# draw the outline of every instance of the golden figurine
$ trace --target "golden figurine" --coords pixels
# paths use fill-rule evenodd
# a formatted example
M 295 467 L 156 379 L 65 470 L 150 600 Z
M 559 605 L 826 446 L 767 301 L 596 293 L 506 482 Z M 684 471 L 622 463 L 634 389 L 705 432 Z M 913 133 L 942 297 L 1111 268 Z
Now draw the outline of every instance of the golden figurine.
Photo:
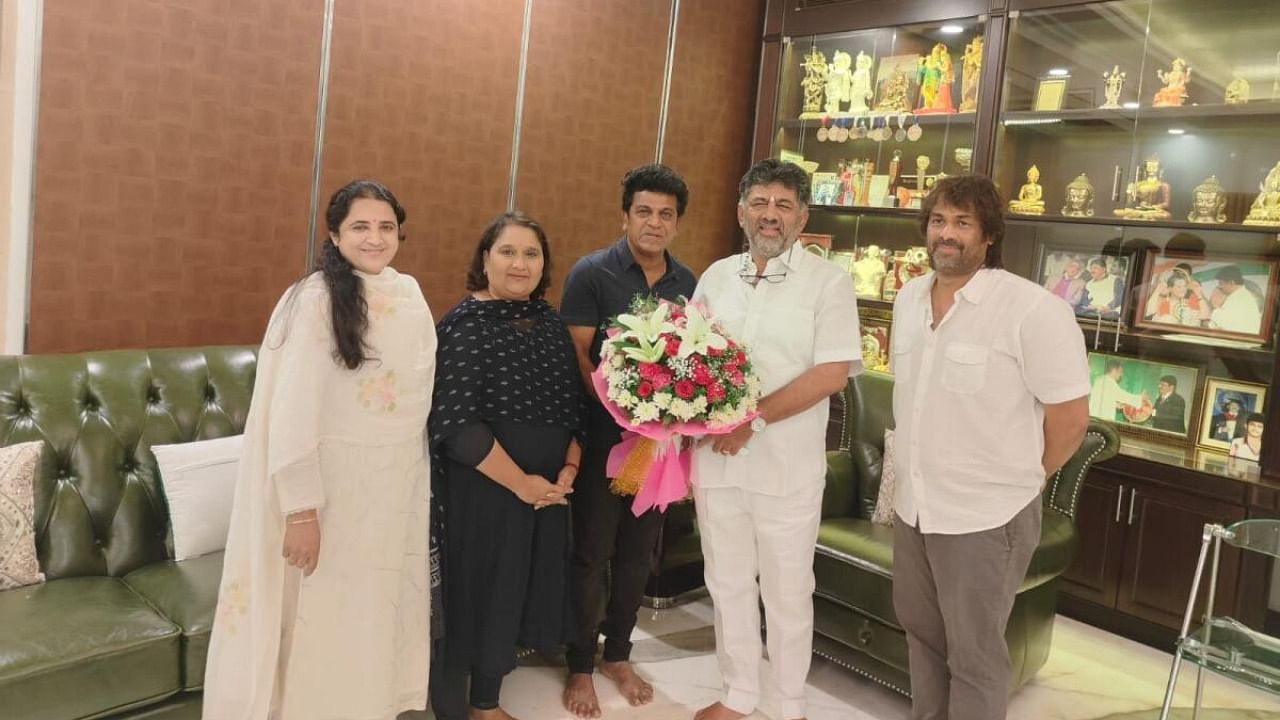
M 838 50 L 832 55 L 832 62 L 828 67 L 825 88 L 825 111 L 827 115 L 836 115 L 840 113 L 841 103 L 851 100 L 852 66 L 852 58 L 849 53 Z
M 1027 183 L 1022 185 L 1017 198 L 1009 202 L 1009 211 L 1016 214 L 1035 215 L 1042 215 L 1045 210 L 1045 204 L 1043 200 L 1043 189 L 1038 182 L 1040 175 L 1038 167 L 1033 164 L 1026 173 Z
M 920 60 L 916 78 L 920 84 L 920 105 L 915 114 L 947 114 L 956 112 L 952 97 L 952 87 L 955 78 L 952 59 L 947 47 L 942 43 L 936 43 L 929 55 Z
M 1276 166 L 1270 170 L 1260 187 L 1260 193 L 1252 205 L 1243 224 L 1250 225 L 1280 226 L 1280 162 L 1277 162 Z
M 1250 86 L 1247 80 L 1237 74 L 1226 86 L 1224 101 L 1227 104 L 1243 104 L 1249 102 L 1250 94 Z
M 803 113 L 802 118 L 808 116 L 817 117 L 821 116 L 823 96 L 828 72 L 828 67 L 824 54 L 815 47 L 804 58 L 803 68 L 805 73 L 801 83 L 804 94 Z
M 979 36 L 967 45 L 962 57 L 962 83 L 960 112 L 975 112 L 977 108 L 978 93 L 984 43 L 983 37 Z
M 1090 217 L 1094 216 L 1093 202 L 1095 194 L 1095 190 L 1086 174 L 1082 173 L 1066 186 L 1066 201 L 1064 206 L 1061 210 L 1061 215 L 1076 217 Z
M 1182 107 L 1188 97 L 1186 88 L 1191 76 L 1191 70 L 1182 58 L 1175 58 L 1172 62 L 1171 69 L 1167 72 L 1157 69 L 1157 75 L 1160 81 L 1165 84 L 1155 95 L 1153 101 L 1153 107 Z
M 1222 223 L 1226 221 L 1225 207 L 1226 203 L 1225 190 L 1215 175 L 1211 175 L 1193 190 L 1192 209 L 1188 216 L 1188 221 L 1200 223 Z
M 1118 109 L 1122 107 L 1119 100 L 1126 77 L 1126 73 L 1120 70 L 1117 63 L 1110 72 L 1104 72 L 1104 94 L 1105 100 L 1104 104 L 1100 106 L 1100 109 Z
M 1153 155 L 1142 164 L 1142 177 L 1136 182 L 1129 184 L 1127 188 L 1128 203 L 1126 207 L 1113 211 L 1116 216 L 1129 219 L 1144 220 L 1167 220 L 1172 217 L 1169 211 L 1171 191 L 1169 184 L 1162 179 L 1162 173 L 1158 157 Z
M 882 96 L 873 109 L 874 112 L 905 112 L 910 111 L 910 101 L 908 97 L 911 81 L 905 71 L 898 71 L 885 81 L 882 88 Z

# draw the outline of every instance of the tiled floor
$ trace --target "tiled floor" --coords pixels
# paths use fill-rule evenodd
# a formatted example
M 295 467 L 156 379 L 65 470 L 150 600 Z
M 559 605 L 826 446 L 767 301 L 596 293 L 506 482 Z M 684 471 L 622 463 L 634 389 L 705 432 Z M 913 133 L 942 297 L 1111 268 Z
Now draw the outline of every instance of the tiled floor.
M 1012 699 L 1009 716 L 1013 720 L 1151 720 L 1157 718 L 1171 659 L 1168 655 L 1059 616 L 1049 660 L 1038 676 Z M 642 608 L 633 657 L 640 669 L 654 684 L 658 695 L 652 704 L 638 708 L 629 707 L 607 680 L 596 675 L 605 720 L 681 720 L 692 717 L 692 711 L 718 699 L 720 682 L 714 652 L 710 600 L 705 599 L 656 613 Z M 895 720 L 909 718 L 908 700 L 830 663 L 816 658 L 809 679 L 809 720 Z M 559 704 L 564 670 L 532 658 L 508 678 L 503 691 L 503 708 L 521 720 L 561 720 L 571 717 Z M 1231 720 L 1280 719 L 1280 699 L 1209 675 L 1203 705 L 1210 709 L 1199 714 L 1205 720 Z M 1183 672 L 1173 717 L 1183 720 L 1191 717 L 1189 707 L 1193 696 L 1194 671 Z M 751 718 L 772 717 L 767 704 Z M 424 718 L 430 714 L 413 714 L 401 720 Z

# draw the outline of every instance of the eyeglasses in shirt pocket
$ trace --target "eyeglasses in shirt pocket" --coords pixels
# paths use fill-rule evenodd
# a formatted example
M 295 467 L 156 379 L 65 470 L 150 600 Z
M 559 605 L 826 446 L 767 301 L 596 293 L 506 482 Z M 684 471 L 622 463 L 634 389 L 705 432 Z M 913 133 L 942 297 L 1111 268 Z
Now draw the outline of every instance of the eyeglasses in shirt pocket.
M 946 347 L 941 380 L 943 387 L 949 391 L 962 394 L 970 394 L 979 392 L 985 383 L 990 349 L 984 346 L 969 343 L 953 342 Z

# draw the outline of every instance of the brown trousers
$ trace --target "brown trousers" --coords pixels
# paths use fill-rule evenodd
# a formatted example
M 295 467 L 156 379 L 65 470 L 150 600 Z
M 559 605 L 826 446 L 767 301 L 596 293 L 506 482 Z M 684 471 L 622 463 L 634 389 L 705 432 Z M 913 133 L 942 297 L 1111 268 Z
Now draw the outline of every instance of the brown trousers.
M 908 639 L 913 720 L 1003 720 L 1006 716 L 1010 679 L 1010 661 L 1004 634 L 1017 589 L 1023 579 L 1040 538 L 1041 500 L 1038 496 L 1006 524 L 986 531 L 955 535 L 924 533 L 895 517 L 893 587 L 894 609 Z

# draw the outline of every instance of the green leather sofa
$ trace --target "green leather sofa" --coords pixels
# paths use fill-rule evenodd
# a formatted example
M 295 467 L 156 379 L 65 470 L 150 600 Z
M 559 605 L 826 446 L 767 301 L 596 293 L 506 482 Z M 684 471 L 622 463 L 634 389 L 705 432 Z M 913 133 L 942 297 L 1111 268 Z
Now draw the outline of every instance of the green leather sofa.
M 38 555 L 47 583 L 0 592 L 0 717 L 27 720 L 199 718 L 204 668 L 222 563 L 221 552 L 175 564 L 167 510 L 151 446 L 241 434 L 248 413 L 256 365 L 256 351 L 249 346 L 0 357 L 0 445 L 40 439 L 46 441 L 35 483 L 35 521 Z
M 907 642 L 892 608 L 893 528 L 870 523 L 879 492 L 885 428 L 892 427 L 892 377 L 865 373 L 853 379 L 844 393 L 845 421 L 839 450 L 828 452 L 828 473 L 815 560 L 815 653 L 905 695 L 910 695 Z M 1045 662 L 1049 651 L 1056 605 L 1056 577 L 1068 568 L 1076 546 L 1075 512 L 1079 488 L 1090 464 L 1114 456 L 1120 443 L 1113 428 L 1092 421 L 1084 442 L 1065 467 L 1052 477 L 1045 490 L 1042 538 L 1016 600 L 1006 633 L 1013 671 L 1011 691 L 1026 683 Z

